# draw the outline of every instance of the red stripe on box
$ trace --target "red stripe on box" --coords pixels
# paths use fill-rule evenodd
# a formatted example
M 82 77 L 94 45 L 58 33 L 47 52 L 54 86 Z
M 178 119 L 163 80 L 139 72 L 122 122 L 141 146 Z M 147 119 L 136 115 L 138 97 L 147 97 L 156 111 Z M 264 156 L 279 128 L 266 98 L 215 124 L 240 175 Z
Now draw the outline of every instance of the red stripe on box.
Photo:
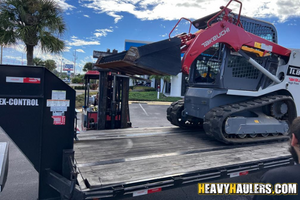
M 153 188 L 155 189 L 150 189 L 148 190 L 148 194 L 162 191 L 162 189 L 160 188 Z
M 23 83 L 27 83 L 40 84 L 40 78 L 30 78 L 26 77 L 28 78 L 23 78 Z

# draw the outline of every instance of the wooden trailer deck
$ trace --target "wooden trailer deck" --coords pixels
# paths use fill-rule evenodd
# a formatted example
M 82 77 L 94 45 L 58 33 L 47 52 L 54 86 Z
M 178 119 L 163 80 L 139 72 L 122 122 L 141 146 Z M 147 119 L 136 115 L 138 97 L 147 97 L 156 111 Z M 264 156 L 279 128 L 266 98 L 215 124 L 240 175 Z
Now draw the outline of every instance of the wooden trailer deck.
M 159 180 L 170 177 L 181 177 L 187 182 L 194 179 L 185 175 L 196 172 L 197 176 L 193 175 L 196 181 L 221 177 L 225 170 L 226 175 L 230 177 L 241 171 L 253 171 L 271 167 L 290 164 L 290 155 L 288 151 L 288 141 L 256 144 L 240 145 L 226 145 L 211 139 L 202 132 L 198 130 L 183 130 L 179 128 L 171 127 L 159 127 L 157 128 L 138 128 L 111 130 L 91 131 L 80 134 L 79 141 L 75 143 L 75 158 L 76 164 L 80 173 L 79 184 L 82 190 L 90 190 L 107 188 L 121 185 L 136 184 L 140 182 Z

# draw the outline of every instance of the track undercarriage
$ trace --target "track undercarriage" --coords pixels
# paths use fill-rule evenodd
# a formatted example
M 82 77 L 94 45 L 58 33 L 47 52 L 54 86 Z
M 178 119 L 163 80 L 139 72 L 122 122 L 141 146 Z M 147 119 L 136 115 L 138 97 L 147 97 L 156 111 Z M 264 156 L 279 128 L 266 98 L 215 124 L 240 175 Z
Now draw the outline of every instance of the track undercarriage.
M 182 111 L 184 107 L 183 101 L 174 102 L 167 110 L 167 119 L 174 125 L 184 128 L 203 128 L 206 134 L 221 142 L 229 144 L 234 144 L 258 142 L 266 141 L 287 139 L 289 138 L 288 131 L 289 125 L 296 116 L 296 110 L 294 102 L 290 96 L 280 95 L 272 95 L 268 96 L 260 97 L 248 101 L 221 106 L 213 108 L 205 115 L 204 119 L 196 118 L 194 117 L 182 116 Z
M 184 102 L 183 100 L 179 100 L 171 104 L 171 105 L 167 110 L 167 118 L 170 122 L 172 124 L 176 126 L 178 126 L 182 128 L 202 128 L 203 122 L 203 120 L 199 118 L 192 117 L 182 116 L 182 112 L 184 108 Z

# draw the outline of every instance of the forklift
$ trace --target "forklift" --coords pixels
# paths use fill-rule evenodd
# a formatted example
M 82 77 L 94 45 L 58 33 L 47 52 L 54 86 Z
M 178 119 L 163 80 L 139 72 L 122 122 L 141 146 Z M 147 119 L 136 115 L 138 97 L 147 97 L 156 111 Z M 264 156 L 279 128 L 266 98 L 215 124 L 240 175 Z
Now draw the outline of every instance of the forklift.
M 85 82 L 84 103 L 82 112 L 81 129 L 85 131 L 90 130 L 115 129 L 118 128 L 127 128 L 131 127 L 129 112 L 128 98 L 129 96 L 129 77 L 118 73 L 114 73 L 107 70 L 102 70 L 100 69 L 96 71 L 91 70 L 86 73 L 84 77 Z M 98 80 L 98 85 L 97 94 L 90 96 L 90 88 L 92 80 Z

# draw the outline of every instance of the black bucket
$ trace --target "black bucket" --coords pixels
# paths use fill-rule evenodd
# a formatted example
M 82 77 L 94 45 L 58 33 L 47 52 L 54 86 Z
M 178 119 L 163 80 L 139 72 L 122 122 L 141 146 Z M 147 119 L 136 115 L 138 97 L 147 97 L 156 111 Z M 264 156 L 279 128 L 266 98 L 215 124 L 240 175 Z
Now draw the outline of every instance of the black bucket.
M 179 38 L 171 38 L 169 41 L 169 39 L 149 44 L 139 47 L 132 47 L 127 51 L 112 55 L 99 58 L 94 66 L 104 69 L 109 69 L 115 71 L 122 72 L 126 74 L 149 75 L 177 75 L 181 70 L 181 53 L 180 49 L 181 41 Z

